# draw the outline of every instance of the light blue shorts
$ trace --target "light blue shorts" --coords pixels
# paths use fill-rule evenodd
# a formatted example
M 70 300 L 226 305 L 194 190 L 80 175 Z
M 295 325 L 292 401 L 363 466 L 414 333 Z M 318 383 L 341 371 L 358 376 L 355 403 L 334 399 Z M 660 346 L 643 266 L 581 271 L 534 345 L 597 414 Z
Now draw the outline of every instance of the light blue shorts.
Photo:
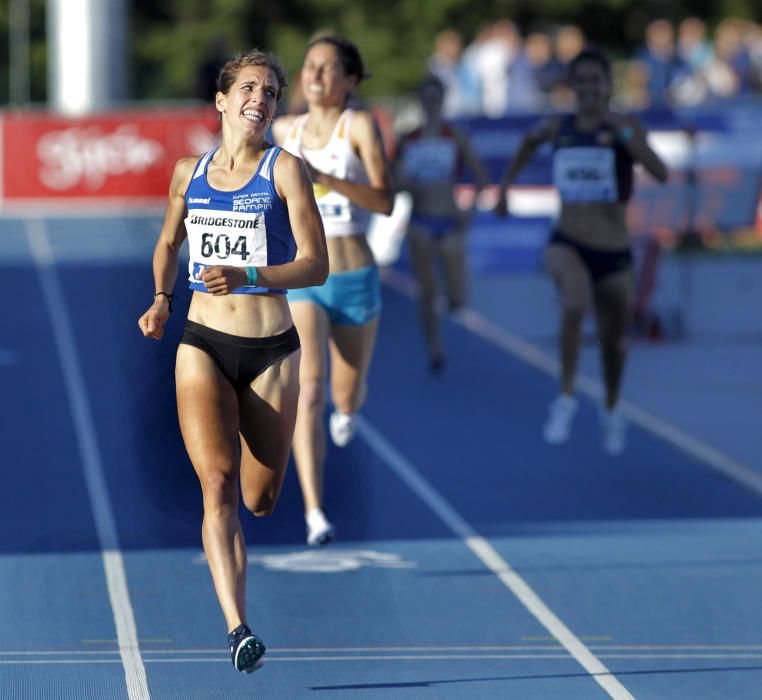
M 379 315 L 381 310 L 381 287 L 378 267 L 375 265 L 351 271 L 330 274 L 324 284 L 320 286 L 288 290 L 288 302 L 310 301 L 325 309 L 331 323 L 342 325 L 362 325 Z

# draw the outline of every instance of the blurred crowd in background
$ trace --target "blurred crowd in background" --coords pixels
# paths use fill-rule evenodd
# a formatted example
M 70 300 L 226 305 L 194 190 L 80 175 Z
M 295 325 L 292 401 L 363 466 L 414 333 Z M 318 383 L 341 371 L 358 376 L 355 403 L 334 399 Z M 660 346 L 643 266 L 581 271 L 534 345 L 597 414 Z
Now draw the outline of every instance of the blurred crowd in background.
M 428 70 L 439 77 L 446 86 L 445 112 L 448 117 L 486 116 L 498 117 L 517 112 L 535 112 L 550 109 L 566 110 L 571 106 L 571 94 L 566 81 L 566 66 L 588 41 L 583 31 L 575 25 L 565 25 L 548 32 L 522 33 L 513 21 L 501 20 L 484 26 L 469 44 L 454 27 L 437 33 L 434 50 L 427 62 Z M 647 26 L 642 46 L 628 60 L 614 61 L 615 97 L 621 107 L 636 109 L 663 106 L 693 106 L 710 101 L 752 94 L 762 94 L 762 25 L 733 17 L 723 19 L 711 34 L 705 22 L 697 17 L 687 17 L 676 26 L 666 19 L 655 19 Z

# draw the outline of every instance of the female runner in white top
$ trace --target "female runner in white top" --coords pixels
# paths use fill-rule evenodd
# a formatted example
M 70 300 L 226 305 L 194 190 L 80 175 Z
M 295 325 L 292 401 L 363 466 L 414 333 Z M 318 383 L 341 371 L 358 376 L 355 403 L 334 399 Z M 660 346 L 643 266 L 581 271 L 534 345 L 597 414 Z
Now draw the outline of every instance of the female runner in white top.
M 301 83 L 308 107 L 307 115 L 281 117 L 272 125 L 276 141 L 304 159 L 312 177 L 315 193 L 326 233 L 330 270 L 326 285 L 288 296 L 292 314 L 302 342 L 301 388 L 294 442 L 294 455 L 304 499 L 309 545 L 318 546 L 333 539 L 335 530 L 322 511 L 324 461 L 326 449 L 323 416 L 325 406 L 326 344 L 330 351 L 332 401 L 335 409 L 329 421 L 332 440 L 341 447 L 347 444 L 355 431 L 355 416 L 365 400 L 366 379 L 374 346 L 380 308 L 380 287 L 378 271 L 365 235 L 369 212 L 391 213 L 393 196 L 390 171 L 378 125 L 370 112 L 347 110 L 348 96 L 366 74 L 358 49 L 343 37 L 323 36 L 309 45 L 301 71 Z

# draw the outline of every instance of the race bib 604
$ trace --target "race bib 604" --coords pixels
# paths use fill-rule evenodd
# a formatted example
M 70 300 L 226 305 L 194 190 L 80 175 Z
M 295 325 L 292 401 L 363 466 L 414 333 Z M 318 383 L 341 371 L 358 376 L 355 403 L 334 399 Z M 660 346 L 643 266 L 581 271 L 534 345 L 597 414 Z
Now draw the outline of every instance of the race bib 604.
M 251 266 L 263 266 L 267 264 L 267 252 L 266 223 L 264 213 L 250 213 L 226 212 L 207 210 L 191 210 L 185 221 L 189 245 L 189 278 L 196 281 L 196 275 L 205 267 L 217 265 L 229 265 L 238 267 Z

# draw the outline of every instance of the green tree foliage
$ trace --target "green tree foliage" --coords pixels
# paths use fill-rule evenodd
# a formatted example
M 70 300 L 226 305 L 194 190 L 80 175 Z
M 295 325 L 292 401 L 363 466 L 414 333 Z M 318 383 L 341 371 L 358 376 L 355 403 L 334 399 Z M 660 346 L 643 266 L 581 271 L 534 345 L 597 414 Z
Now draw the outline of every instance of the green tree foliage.
M 45 28 L 46 0 L 26 0 L 26 8 L 29 13 L 29 34 L 28 38 L 29 46 L 29 89 L 31 101 L 36 102 L 44 101 L 47 93 L 47 57 Z M 11 12 L 10 3 L 14 0 L 0 0 L 0 31 L 2 35 L 0 42 L 0 105 L 8 104 L 10 97 L 10 90 L 11 72 L 14 67 L 10 65 L 11 58 L 9 54 L 11 42 L 10 33 L 19 29 L 10 25 Z
M 343 0 L 277 0 L 254 2 L 247 0 L 149 0 L 135 0 L 134 93 L 136 97 L 163 98 L 203 97 L 198 78 L 200 65 L 254 46 L 271 50 L 283 61 L 294 83 L 308 41 L 316 32 L 330 30 L 348 36 L 359 46 L 373 78 L 361 87 L 367 96 L 395 95 L 411 90 L 421 76 L 437 32 L 447 27 L 457 28 L 468 43 L 483 25 L 498 19 L 512 18 L 523 31 L 548 31 L 561 24 L 574 23 L 581 27 L 589 38 L 619 58 L 629 57 L 641 42 L 646 24 L 653 18 L 663 16 L 676 22 L 692 13 L 705 19 L 711 26 L 730 13 L 762 21 L 762 3 L 757 0 L 482 0 L 478 3 L 468 0 L 365 0 L 356 3 Z
M 420 77 L 438 31 L 450 26 L 458 29 L 469 43 L 484 24 L 506 17 L 515 21 L 523 32 L 551 30 L 560 24 L 573 23 L 581 27 L 589 39 L 607 49 L 616 58 L 628 57 L 641 42 L 646 24 L 656 16 L 678 21 L 688 15 L 701 16 L 711 27 L 730 14 L 762 22 L 761 0 L 480 0 L 365 0 L 356 3 L 345 0 L 131 0 L 128 33 L 131 84 L 128 93 L 135 99 L 162 100 L 211 99 L 213 90 L 212 74 L 221 61 L 238 52 L 255 46 L 272 51 L 283 61 L 294 83 L 307 41 L 318 31 L 330 30 L 347 35 L 358 44 L 374 77 L 362 87 L 367 96 L 392 96 L 410 90 Z M 33 100 L 44 100 L 46 91 L 45 40 L 45 0 L 29 0 L 32 13 L 31 62 Z M 0 102 L 8 103 L 8 40 L 0 42 Z M 8 0 L 0 0 L 0 30 L 8 37 Z

